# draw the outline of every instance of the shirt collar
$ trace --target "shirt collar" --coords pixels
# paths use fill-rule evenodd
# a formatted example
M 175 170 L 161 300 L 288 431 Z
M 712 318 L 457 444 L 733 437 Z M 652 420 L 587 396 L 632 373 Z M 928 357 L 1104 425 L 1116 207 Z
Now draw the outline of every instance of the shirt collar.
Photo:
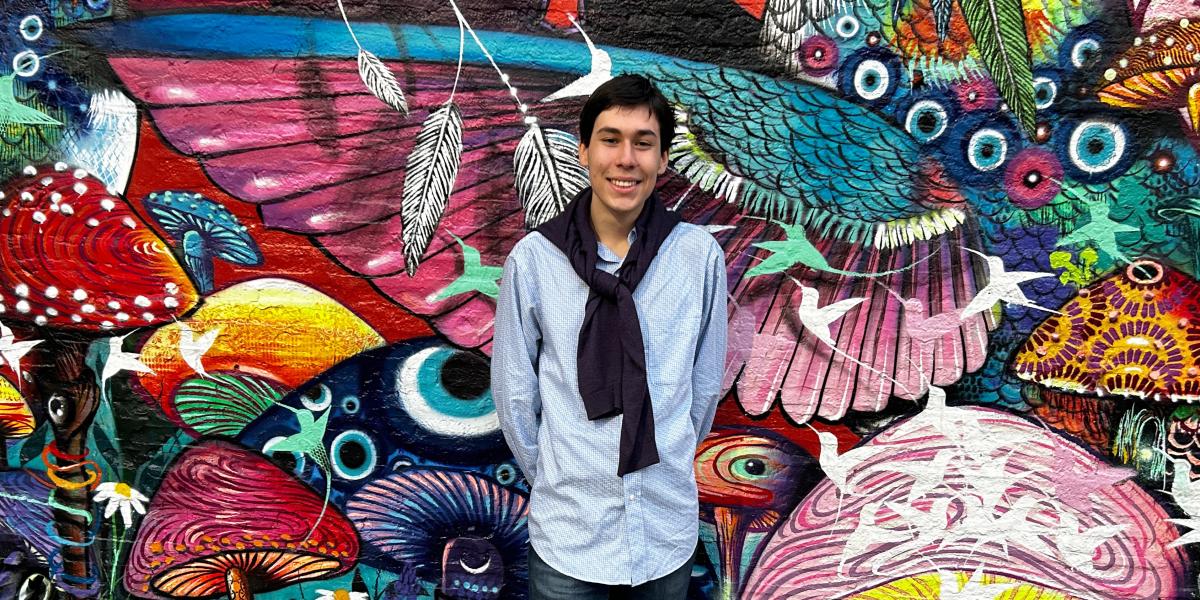
M 599 258 L 606 262 L 619 263 L 623 262 L 623 258 L 619 257 L 611 250 L 597 239 L 597 249 Z M 627 243 L 631 246 L 637 238 L 637 228 L 632 228 L 627 237 Z

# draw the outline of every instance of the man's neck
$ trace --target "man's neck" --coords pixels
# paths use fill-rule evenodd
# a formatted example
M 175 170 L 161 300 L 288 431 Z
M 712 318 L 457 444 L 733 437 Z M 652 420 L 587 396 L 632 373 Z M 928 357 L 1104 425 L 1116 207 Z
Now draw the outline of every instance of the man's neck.
M 615 214 L 607 210 L 597 202 L 592 202 L 590 212 L 590 220 L 598 240 L 607 248 L 623 259 L 627 253 L 629 248 L 628 236 L 636 224 L 638 214 Z

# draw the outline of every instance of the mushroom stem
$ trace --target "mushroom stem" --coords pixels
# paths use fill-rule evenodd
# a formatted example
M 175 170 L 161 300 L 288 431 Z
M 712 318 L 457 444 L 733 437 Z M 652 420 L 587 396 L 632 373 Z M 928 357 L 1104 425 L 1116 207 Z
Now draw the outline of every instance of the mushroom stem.
M 87 453 L 87 435 L 99 402 L 99 391 L 91 374 L 85 370 L 84 359 L 87 343 L 76 340 L 50 340 L 47 350 L 53 351 L 54 365 L 38 369 L 36 376 L 48 410 L 58 452 L 47 467 L 53 471 L 56 488 L 53 492 L 55 528 L 57 535 L 66 542 L 61 547 L 62 573 L 70 578 L 60 581 L 58 585 L 72 585 L 93 579 L 89 553 L 92 512 L 90 489 L 98 474 L 88 472 L 86 459 L 74 459 L 65 457 L 84 457 Z
M 740 586 L 743 545 L 745 538 L 743 526 L 745 518 L 741 511 L 730 507 L 716 506 L 714 510 L 714 523 L 716 531 L 717 544 L 721 555 L 720 559 L 724 578 L 720 592 L 720 598 L 727 600 L 737 598 Z
M 249 582 L 245 573 L 236 566 L 226 572 L 226 579 L 227 589 L 230 600 L 253 600 L 253 595 L 250 589 Z
M 213 260 L 207 248 L 204 238 L 196 231 L 187 231 L 183 237 L 183 247 L 184 261 L 187 265 L 197 285 L 197 291 L 201 293 L 210 293 L 214 287 Z

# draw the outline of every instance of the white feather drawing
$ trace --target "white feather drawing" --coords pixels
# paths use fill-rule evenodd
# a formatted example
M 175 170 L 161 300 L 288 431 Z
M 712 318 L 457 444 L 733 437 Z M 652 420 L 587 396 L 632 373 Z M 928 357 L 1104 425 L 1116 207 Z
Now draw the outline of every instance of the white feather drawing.
M 452 192 L 460 164 L 462 149 L 462 133 L 463 125 L 461 112 L 454 103 L 448 101 L 426 118 L 417 137 L 416 146 L 408 158 L 403 190 L 402 209 L 404 251 L 408 276 L 414 275 L 443 215 Z
M 398 82 L 393 74 L 380 59 L 368 51 L 360 47 L 357 60 L 359 74 L 367 88 L 379 99 L 396 110 L 407 116 L 409 111 L 406 98 Z
M 528 117 L 529 128 L 520 141 L 514 155 L 515 180 L 519 198 L 525 210 L 526 228 L 535 228 L 561 212 L 574 196 L 589 184 L 588 173 L 578 160 L 578 141 L 571 134 L 558 130 L 541 128 L 534 117 Z

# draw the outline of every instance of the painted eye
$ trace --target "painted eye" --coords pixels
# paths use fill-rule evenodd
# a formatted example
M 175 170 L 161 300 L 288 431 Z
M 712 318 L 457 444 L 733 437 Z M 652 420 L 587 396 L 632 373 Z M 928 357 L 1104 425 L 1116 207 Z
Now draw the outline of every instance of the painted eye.
M 773 461 L 763 456 L 753 455 L 739 458 L 731 462 L 729 466 L 729 470 L 732 475 L 739 479 L 750 481 L 765 479 L 771 477 L 777 468 Z
M 361 406 L 357 397 L 353 396 L 348 396 L 342 399 L 341 406 L 342 411 L 348 414 L 357 414 Z
M 286 436 L 277 436 L 267 441 L 262 447 L 263 454 L 268 457 L 271 461 L 285 471 L 303 477 L 306 467 L 306 461 L 303 453 L 296 451 L 275 451 L 270 449 L 275 445 L 287 439 Z
M 496 467 L 495 475 L 497 482 L 503 485 L 510 485 L 517 480 L 518 471 L 515 466 L 510 463 L 502 463 Z
M 838 36 L 845 39 L 853 38 L 860 31 L 860 24 L 858 19 L 850 15 L 846 15 L 838 19 L 836 23 L 835 29 Z
M 330 458 L 335 475 L 345 479 L 353 481 L 365 478 L 375 470 L 377 462 L 377 452 L 375 444 L 367 434 L 357 430 L 347 430 L 335 437 L 330 447 Z
M 991 171 L 1002 165 L 1006 158 L 1008 146 L 1005 136 L 998 130 L 987 128 L 975 132 L 970 139 L 967 150 L 967 158 L 972 166 L 981 171 Z
M 437 346 L 421 350 L 404 360 L 398 375 L 399 396 L 406 412 L 419 426 L 428 431 L 445 436 L 462 437 L 475 437 L 496 433 L 500 428 L 490 390 L 490 369 L 487 361 L 473 353 L 446 346 Z
M 12 67 L 14 74 L 27 78 L 37 74 L 40 69 L 40 57 L 34 52 L 30 50 L 23 50 L 12 57 Z
M 823 35 L 815 35 L 803 41 L 799 50 L 799 59 L 804 73 L 817 77 L 822 77 L 832 72 L 838 66 L 839 52 L 838 46 L 829 38 Z
M 946 129 L 948 122 L 948 117 L 945 109 L 939 102 L 932 100 L 922 100 L 913 104 L 905 118 L 905 129 L 918 141 L 924 143 L 937 139 Z
M 324 384 L 317 384 L 308 388 L 301 393 L 300 398 L 304 407 L 314 412 L 318 412 L 323 411 L 330 406 L 332 399 L 332 395 L 330 389 Z
M 33 573 L 26 578 L 22 583 L 15 600 L 49 600 L 54 594 L 54 588 L 49 579 L 38 573 Z
M 19 27 L 20 35 L 27 41 L 36 41 L 41 37 L 44 31 L 44 25 L 40 17 L 36 15 L 28 15 L 21 20 Z
M 1057 96 L 1057 84 L 1051 79 L 1047 77 L 1038 77 L 1033 80 L 1033 84 L 1035 105 L 1037 109 L 1045 109 L 1052 105 Z
M 901 61 L 898 56 L 877 48 L 867 48 L 859 50 L 847 57 L 840 67 L 838 83 L 839 91 L 845 96 L 858 99 L 874 106 L 881 106 L 891 99 L 900 82 L 901 76 Z
M 1070 59 L 1073 66 L 1077 68 L 1083 68 L 1091 65 L 1100 56 L 1101 48 L 1099 40 L 1092 38 L 1084 38 L 1075 42 L 1070 51 Z
M 854 73 L 854 89 L 858 96 L 866 100 L 877 100 L 881 98 L 888 92 L 890 81 L 890 74 L 888 68 L 881 61 L 870 59 L 859 64 Z
M 1089 120 L 1079 124 L 1071 133 L 1067 148 L 1072 165 L 1088 174 L 1098 174 L 1106 172 L 1116 166 L 1124 156 L 1126 148 L 1126 136 L 1124 130 L 1114 122 L 1099 120 Z

